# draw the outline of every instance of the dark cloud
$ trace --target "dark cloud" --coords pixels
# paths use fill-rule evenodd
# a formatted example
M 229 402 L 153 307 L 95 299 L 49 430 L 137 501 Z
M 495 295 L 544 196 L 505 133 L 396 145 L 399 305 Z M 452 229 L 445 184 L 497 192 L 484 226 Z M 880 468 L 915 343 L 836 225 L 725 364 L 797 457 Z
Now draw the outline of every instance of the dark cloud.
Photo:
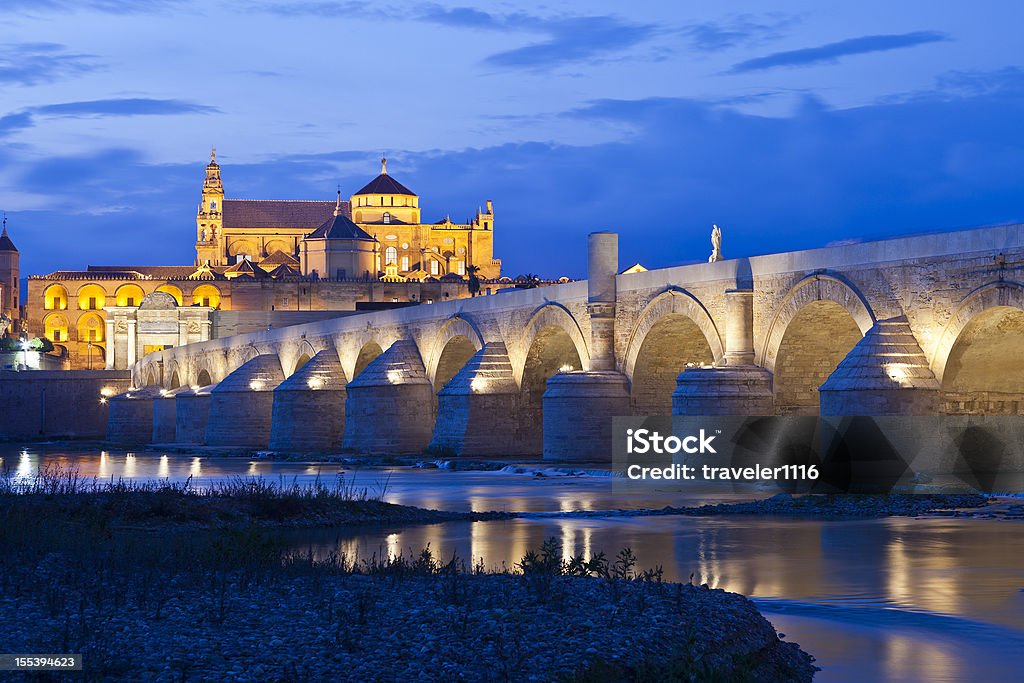
M 60 103 L 40 106 L 32 108 L 32 112 L 44 115 L 67 117 L 80 117 L 169 115 L 221 113 L 217 108 L 176 99 L 122 98 Z
M 19 113 L 10 114 L 0 117 L 0 138 L 3 138 L 13 133 L 30 128 L 34 125 L 31 115 L 26 112 L 17 112 Z
M 654 25 L 636 24 L 611 16 L 540 16 L 521 12 L 505 13 L 488 12 L 471 7 L 447 7 L 434 3 L 418 3 L 408 9 L 386 4 L 367 6 L 364 2 L 326 1 L 310 3 L 265 2 L 245 5 L 247 10 L 268 13 L 288 17 L 309 16 L 412 20 L 446 27 L 534 34 L 545 37 L 538 42 L 488 56 L 482 62 L 489 67 L 544 70 L 572 63 L 591 61 L 606 53 L 627 50 L 659 34 L 659 30 Z
M 967 81 L 990 84 L 979 88 L 960 86 L 962 93 L 834 110 L 809 97 L 787 117 L 760 117 L 706 102 L 686 99 L 604 100 L 563 115 L 580 127 L 611 124 L 630 130 L 628 139 L 585 147 L 532 142 L 475 149 L 390 154 L 389 172 L 421 195 L 424 221 L 433 221 L 450 212 L 457 221 L 469 216 L 488 197 L 496 202 L 495 248 L 508 273 L 584 276 L 586 234 L 607 228 L 621 232 L 621 262 L 656 267 L 707 259 L 711 223 L 723 226 L 725 257 L 811 248 L 842 240 L 869 239 L 1024 219 L 1023 143 L 1018 124 L 1024 117 L 1024 93 L 1007 74 L 973 74 Z M 105 262 L 191 263 L 195 213 L 206 150 L 195 149 L 195 164 L 155 165 L 127 150 L 46 160 L 6 159 L 12 190 L 44 195 L 53 209 L 13 217 L 26 273 Z M 343 151 L 291 156 L 250 164 L 233 163 L 228 149 L 220 154 L 228 196 L 244 198 L 332 198 L 337 183 L 349 194 L 378 172 L 379 151 Z M 139 225 L 146 225 L 145 242 L 138 240 Z M 55 243 L 77 247 L 52 252 Z
M 933 31 L 919 31 L 904 34 L 864 36 L 831 43 L 815 47 L 774 53 L 769 55 L 744 61 L 734 65 L 730 71 L 734 73 L 757 71 L 780 67 L 802 66 L 821 63 L 837 63 L 841 57 L 907 48 L 930 43 L 948 41 L 949 37 L 945 34 Z
M 61 44 L 36 42 L 15 44 L 0 48 L 0 84 L 34 85 L 56 81 L 100 68 L 94 55 L 70 53 Z
M 724 20 L 712 22 L 704 22 L 687 26 L 682 31 L 693 49 L 714 52 L 734 47 L 756 45 L 768 40 L 780 37 L 786 29 L 798 23 L 798 18 L 790 16 L 774 14 L 762 18 L 746 15 L 735 16 Z
M 534 27 L 548 35 L 546 40 L 488 56 L 483 61 L 486 65 L 505 68 L 524 68 L 534 70 L 544 70 L 570 63 L 588 61 L 606 53 L 620 51 L 637 46 L 658 34 L 654 25 L 632 24 L 610 16 L 591 16 L 539 21 Z

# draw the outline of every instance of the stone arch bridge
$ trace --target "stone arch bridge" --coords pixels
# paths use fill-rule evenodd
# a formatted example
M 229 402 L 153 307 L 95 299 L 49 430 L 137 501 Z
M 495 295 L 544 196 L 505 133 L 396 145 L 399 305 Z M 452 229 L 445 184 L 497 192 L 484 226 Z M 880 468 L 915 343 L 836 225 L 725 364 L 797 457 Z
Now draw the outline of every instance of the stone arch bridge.
M 451 454 L 539 454 L 558 459 L 604 459 L 610 454 L 610 416 L 634 414 L 786 414 L 879 415 L 1024 413 L 1024 225 L 1009 225 L 619 274 L 615 233 L 590 235 L 588 281 L 364 314 L 184 345 L 147 355 L 133 366 L 133 390 L 111 400 L 109 438 L 124 442 L 155 441 L 300 451 L 344 448 L 366 452 L 418 452 L 428 447 Z

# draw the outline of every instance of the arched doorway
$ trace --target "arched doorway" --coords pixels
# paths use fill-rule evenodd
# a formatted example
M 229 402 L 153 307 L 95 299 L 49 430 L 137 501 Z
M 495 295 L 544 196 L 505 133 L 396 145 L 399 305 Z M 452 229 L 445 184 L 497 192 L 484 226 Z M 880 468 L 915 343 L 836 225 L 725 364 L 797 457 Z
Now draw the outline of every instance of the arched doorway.
M 775 357 L 773 385 L 776 413 L 784 415 L 818 415 L 820 411 L 818 389 L 862 337 L 861 328 L 845 307 L 831 300 L 818 300 L 807 303 L 788 323 Z
M 993 306 L 973 316 L 957 337 L 946 362 L 942 382 L 942 409 L 946 414 L 1024 415 L 1024 311 L 1011 306 Z
M 203 369 L 199 373 L 196 380 L 196 385 L 200 387 L 208 386 L 214 384 L 210 374 L 207 370 Z
M 661 317 L 650 329 L 644 337 L 633 368 L 631 397 L 634 413 L 638 415 L 672 415 L 672 394 L 676 387 L 676 378 L 687 367 L 710 365 L 714 360 L 712 350 L 703 332 L 689 317 L 681 314 L 670 314 Z

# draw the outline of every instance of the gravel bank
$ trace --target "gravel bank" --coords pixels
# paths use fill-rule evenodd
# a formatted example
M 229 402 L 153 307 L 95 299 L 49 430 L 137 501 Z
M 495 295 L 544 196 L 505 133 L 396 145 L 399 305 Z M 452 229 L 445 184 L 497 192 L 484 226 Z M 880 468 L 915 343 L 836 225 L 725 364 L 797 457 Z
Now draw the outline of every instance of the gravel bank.
M 811 656 L 781 639 L 749 600 L 735 594 L 700 586 L 565 576 L 532 579 L 521 576 L 463 574 L 401 577 L 360 575 L 248 577 L 240 572 L 217 573 L 200 582 L 195 575 L 144 572 L 136 577 L 108 574 L 96 577 L 97 588 L 80 595 L 73 560 L 53 555 L 13 576 L 6 574 L 0 604 L 0 650 L 7 652 L 80 652 L 91 680 L 212 681 L 404 681 L 707 680 L 810 681 L 814 672 Z

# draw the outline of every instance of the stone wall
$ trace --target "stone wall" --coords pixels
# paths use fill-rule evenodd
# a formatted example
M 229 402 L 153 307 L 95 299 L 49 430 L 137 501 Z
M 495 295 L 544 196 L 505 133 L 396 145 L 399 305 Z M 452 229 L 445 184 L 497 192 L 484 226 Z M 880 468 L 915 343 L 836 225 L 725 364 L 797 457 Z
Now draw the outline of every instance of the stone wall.
M 126 371 L 42 371 L 16 372 L 0 371 L 0 439 L 37 439 L 70 438 L 101 439 L 106 435 L 109 403 L 100 401 L 123 392 L 130 387 L 130 373 Z

